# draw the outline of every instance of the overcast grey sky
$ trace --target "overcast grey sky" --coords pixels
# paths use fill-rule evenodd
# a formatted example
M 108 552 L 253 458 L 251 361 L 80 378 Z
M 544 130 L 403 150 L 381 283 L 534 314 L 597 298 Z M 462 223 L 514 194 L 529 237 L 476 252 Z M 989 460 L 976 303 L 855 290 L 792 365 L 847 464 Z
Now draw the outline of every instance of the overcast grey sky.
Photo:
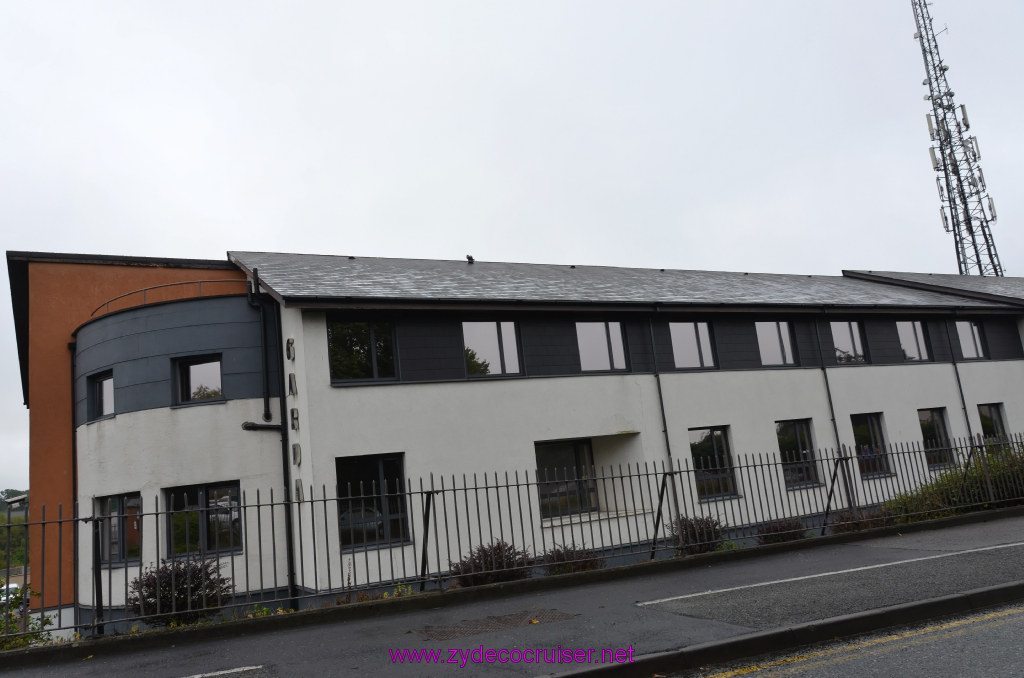
M 924 71 L 909 0 L 636 1 L 288 2 L 64 2 L 8 0 L 0 4 L 0 212 L 4 249 L 220 259 L 231 249 L 456 259 L 470 253 L 480 260 L 831 274 L 850 268 L 957 272 L 952 238 L 942 231 L 925 119 Z M 966 104 L 999 217 L 994 237 L 1008 275 L 1024 275 L 1021 137 L 1024 4 L 1017 0 L 936 0 L 932 8 L 949 77 L 958 103 Z M 4 274 L 0 411 L 0 487 L 28 485 L 28 415 L 23 408 L 7 278 Z

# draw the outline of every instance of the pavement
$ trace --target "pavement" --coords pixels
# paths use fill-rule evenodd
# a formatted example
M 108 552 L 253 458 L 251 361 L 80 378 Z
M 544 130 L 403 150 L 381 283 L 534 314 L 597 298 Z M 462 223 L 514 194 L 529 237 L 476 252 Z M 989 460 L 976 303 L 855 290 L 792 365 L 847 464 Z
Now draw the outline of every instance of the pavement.
M 74 666 L 75 675 L 109 676 L 112 671 L 145 672 L 149 678 L 190 676 L 233 670 L 239 677 L 373 674 L 384 676 L 510 675 L 515 676 L 560 675 L 653 676 L 909 623 L 970 612 L 1024 599 L 1024 510 L 1017 508 L 854 535 L 656 562 L 648 565 L 417 596 L 387 602 L 352 605 L 168 632 L 92 641 L 0 654 L 0 667 L 18 676 L 42 676 Z

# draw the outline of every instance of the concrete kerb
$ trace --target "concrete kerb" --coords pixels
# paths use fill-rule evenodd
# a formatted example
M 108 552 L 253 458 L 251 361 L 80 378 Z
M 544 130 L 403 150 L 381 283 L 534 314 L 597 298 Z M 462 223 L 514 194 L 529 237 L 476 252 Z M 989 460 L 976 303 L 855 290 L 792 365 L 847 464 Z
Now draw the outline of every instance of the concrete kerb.
M 605 665 L 560 673 L 559 676 L 593 676 L 623 678 L 646 678 L 654 674 L 665 674 L 770 654 L 846 637 L 924 622 L 932 619 L 970 613 L 1018 601 L 1024 600 L 1024 582 L 1014 582 L 951 595 L 830 618 L 691 646 L 678 650 L 637 657 L 633 663 Z
M 933 530 L 1024 515 L 1024 505 L 950 517 L 834 535 L 817 536 L 796 541 L 749 548 L 658 560 L 593 571 L 542 577 L 473 587 L 437 590 L 393 599 L 353 603 L 254 618 L 211 623 L 172 629 L 151 630 L 143 633 L 98 637 L 0 652 L 0 665 L 10 667 L 81 659 L 87 655 L 103 652 L 128 652 L 199 640 L 219 639 L 282 629 L 399 614 L 510 596 L 518 594 L 556 589 L 707 566 L 714 563 L 763 557 L 771 554 L 866 540 L 885 536 Z

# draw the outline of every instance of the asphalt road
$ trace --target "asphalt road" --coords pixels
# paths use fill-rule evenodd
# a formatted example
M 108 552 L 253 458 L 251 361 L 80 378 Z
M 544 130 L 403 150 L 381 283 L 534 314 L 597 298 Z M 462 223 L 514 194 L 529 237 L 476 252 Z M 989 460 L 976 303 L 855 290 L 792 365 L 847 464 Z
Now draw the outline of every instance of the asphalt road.
M 544 591 L 533 591 L 418 611 L 264 631 L 244 626 L 237 636 L 216 639 L 168 637 L 146 651 L 126 651 L 108 647 L 77 648 L 73 661 L 57 660 L 26 668 L 7 667 L 5 677 L 144 675 L 148 678 L 180 678 L 203 675 L 288 678 L 323 675 L 430 676 L 470 675 L 519 676 L 554 675 L 597 666 L 592 664 L 528 662 L 524 651 L 549 650 L 630 651 L 639 658 L 707 643 L 729 644 L 768 629 L 890 606 L 898 601 L 920 600 L 1000 583 L 1024 581 L 1024 516 L 992 521 L 769 554 L 743 560 L 717 561 L 690 568 Z M 394 650 L 442 650 L 437 657 L 448 663 L 396 662 Z M 472 650 L 519 650 L 519 663 L 512 657 L 472 660 Z
M 1024 636 L 1024 606 L 1016 605 L 994 610 L 862 636 L 844 641 L 811 646 L 789 653 L 774 654 L 749 661 L 674 674 L 672 678 L 733 678 L 739 676 L 750 678 L 782 677 L 825 678 L 874 678 L 878 676 L 899 676 L 903 678 L 936 678 L 974 676 L 990 678 L 1019 678 L 1024 672 L 1024 650 L 1019 642 Z

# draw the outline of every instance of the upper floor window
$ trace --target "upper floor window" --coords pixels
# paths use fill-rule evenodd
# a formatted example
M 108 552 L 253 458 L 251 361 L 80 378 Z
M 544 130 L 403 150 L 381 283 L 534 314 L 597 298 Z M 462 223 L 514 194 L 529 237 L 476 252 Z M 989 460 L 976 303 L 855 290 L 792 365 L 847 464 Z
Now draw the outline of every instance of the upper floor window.
M 99 498 L 97 502 L 97 515 L 100 528 L 100 558 L 102 563 L 119 563 L 139 559 L 141 550 L 141 537 L 142 505 L 140 492 Z
M 239 482 L 231 482 L 174 488 L 167 490 L 169 554 L 177 555 L 236 550 L 242 548 L 242 539 Z
M 339 500 L 339 527 L 341 543 L 343 547 L 352 547 L 403 542 L 409 540 L 408 516 L 406 498 L 406 479 L 404 473 L 404 455 L 400 453 L 343 457 L 336 459 Z
M 669 324 L 675 367 L 678 369 L 708 367 L 715 367 L 715 361 L 712 349 L 709 324 L 705 322 L 673 322 Z
M 955 323 L 961 349 L 963 359 L 982 359 L 987 357 L 981 324 L 975 321 L 958 321 Z
M 897 321 L 896 326 L 905 361 L 926 361 L 930 360 L 927 338 L 923 323 L 919 321 Z
M 830 323 L 836 359 L 839 364 L 866 363 L 866 357 L 863 345 L 860 323 L 856 321 L 836 321 Z
M 543 519 L 598 510 L 597 492 L 591 443 L 589 439 L 535 444 L 540 515 Z
M 785 483 L 788 488 L 808 484 L 818 484 L 817 466 L 815 462 L 813 445 L 811 435 L 811 419 L 776 421 L 776 430 L 779 449 L 782 460 Z
M 728 440 L 728 426 L 689 429 L 690 446 L 695 468 L 695 478 L 698 497 L 702 499 L 736 495 L 737 491 Z
M 191 357 L 177 360 L 178 402 L 183 403 L 211 400 L 218 400 L 223 398 L 221 379 L 221 362 L 220 355 L 212 356 Z
M 882 424 L 882 413 L 851 414 L 851 422 L 853 429 L 856 454 L 861 475 L 866 477 L 891 474 Z
M 515 322 L 462 322 L 467 376 L 520 374 L 520 367 Z
M 1002 403 L 978 404 L 978 408 L 982 429 L 982 434 L 985 439 L 1006 439 L 1006 428 L 1002 412 L 1003 408 Z
M 791 330 L 788 322 L 782 321 L 780 322 L 755 322 L 755 327 L 762 366 L 790 365 L 795 364 L 795 358 L 792 346 Z
M 114 384 L 112 372 L 108 371 L 88 377 L 88 391 L 87 402 L 90 420 L 114 415 Z
M 927 462 L 929 466 L 938 466 L 950 464 L 953 460 L 950 440 L 948 434 L 945 421 L 945 408 L 918 409 L 918 415 Z
M 620 322 L 576 322 L 576 329 L 582 371 L 597 371 L 626 370 L 625 348 L 622 328 Z
M 396 368 L 393 329 L 391 322 L 356 322 L 338 321 L 329 319 L 327 323 L 328 347 L 331 380 L 371 380 L 396 378 Z

